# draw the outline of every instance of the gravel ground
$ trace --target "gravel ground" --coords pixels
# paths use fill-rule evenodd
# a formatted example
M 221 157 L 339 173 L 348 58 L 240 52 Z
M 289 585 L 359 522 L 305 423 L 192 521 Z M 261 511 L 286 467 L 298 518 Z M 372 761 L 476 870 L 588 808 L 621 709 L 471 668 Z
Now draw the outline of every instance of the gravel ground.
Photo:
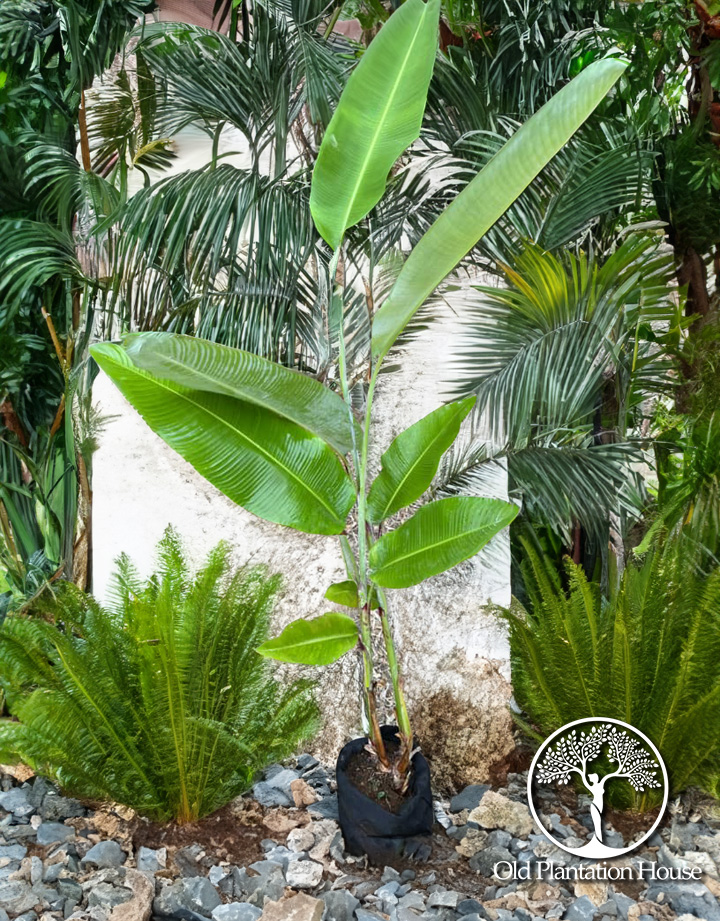
M 524 774 L 509 774 L 504 788 L 472 785 L 450 800 L 437 800 L 435 834 L 395 867 L 374 868 L 345 853 L 337 819 L 334 773 L 307 754 L 287 764 L 271 766 L 252 791 L 213 816 L 186 827 L 154 825 L 121 807 L 92 806 L 64 796 L 42 778 L 2 775 L 0 799 L 0 920 L 148 921 L 149 917 L 202 921 L 500 921 L 531 921 L 541 918 L 575 921 L 668 921 L 673 918 L 720 920 L 720 814 L 713 803 L 691 794 L 671 803 L 659 831 L 636 850 L 611 862 L 585 863 L 550 843 L 535 826 L 527 807 Z M 554 816 L 545 810 L 553 833 L 571 847 L 587 833 L 566 804 L 558 803 Z M 633 839 L 631 826 L 619 822 L 607 832 L 615 847 Z M 492 875 L 497 864 L 504 879 Z

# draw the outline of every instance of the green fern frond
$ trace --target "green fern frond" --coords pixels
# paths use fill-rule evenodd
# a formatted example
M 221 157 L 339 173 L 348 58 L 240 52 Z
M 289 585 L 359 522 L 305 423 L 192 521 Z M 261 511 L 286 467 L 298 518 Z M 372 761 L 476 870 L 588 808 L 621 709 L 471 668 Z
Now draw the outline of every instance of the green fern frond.
M 299 681 L 282 688 L 272 677 L 268 663 L 254 651 L 267 638 L 269 617 L 280 580 L 259 566 L 232 571 L 228 546 L 219 544 L 196 575 L 190 575 L 179 537 L 169 529 L 158 547 L 157 573 L 143 582 L 126 556 L 118 561 L 108 611 L 71 584 L 62 586 L 55 600 L 41 602 L 55 618 L 9 617 L 0 632 L 0 682 L 16 722 L 0 722 L 0 752 L 4 758 L 23 761 L 76 794 L 123 803 L 152 818 L 190 821 L 211 812 L 247 789 L 262 766 L 288 755 L 315 730 L 317 712 L 308 681 Z
M 581 567 L 567 560 L 565 585 L 529 541 L 523 540 L 525 555 L 523 572 L 530 599 L 528 609 L 504 610 L 510 629 L 512 671 L 515 697 L 530 723 L 545 736 L 572 720 L 593 716 L 619 719 L 634 725 L 656 743 L 666 764 L 673 788 L 678 792 L 693 783 L 713 793 L 720 785 L 720 568 L 706 575 L 693 562 L 688 546 L 673 540 L 628 563 L 618 592 L 605 602 L 597 585 L 589 581 Z M 652 803 L 638 800 L 616 804 L 645 809 Z

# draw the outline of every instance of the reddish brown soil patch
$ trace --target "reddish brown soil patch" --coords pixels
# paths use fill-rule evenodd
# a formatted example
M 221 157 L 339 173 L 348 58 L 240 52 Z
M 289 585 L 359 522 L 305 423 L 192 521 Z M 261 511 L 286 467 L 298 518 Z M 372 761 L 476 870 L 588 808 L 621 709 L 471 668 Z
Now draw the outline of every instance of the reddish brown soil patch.
M 489 769 L 489 782 L 494 788 L 506 786 L 509 773 L 520 773 L 529 770 L 534 753 L 530 748 L 524 745 L 518 745 L 503 759 L 492 764 Z
M 261 840 L 268 838 L 285 841 L 286 835 L 271 833 L 263 823 L 264 810 L 255 803 L 249 802 L 240 809 L 238 803 L 231 803 L 211 815 L 192 823 L 181 825 L 173 823 L 156 823 L 138 819 L 133 832 L 133 843 L 135 847 L 143 846 L 155 849 L 165 847 L 172 851 L 192 845 L 199 845 L 211 860 L 211 865 L 223 860 L 242 867 L 264 858 Z

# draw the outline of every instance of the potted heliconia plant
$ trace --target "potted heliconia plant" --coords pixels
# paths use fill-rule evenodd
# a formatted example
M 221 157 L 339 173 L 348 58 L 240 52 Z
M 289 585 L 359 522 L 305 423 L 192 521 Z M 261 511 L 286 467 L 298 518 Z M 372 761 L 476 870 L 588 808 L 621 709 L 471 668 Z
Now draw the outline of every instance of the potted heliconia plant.
M 452 497 L 425 503 L 399 527 L 390 526 L 394 514 L 421 499 L 475 401 L 470 398 L 444 405 L 398 435 L 383 454 L 380 473 L 368 483 L 368 461 L 374 393 L 383 359 L 423 302 L 463 258 L 586 119 L 624 70 L 625 63 L 611 58 L 593 63 L 528 120 L 435 221 L 408 256 L 387 298 L 373 318 L 369 377 L 363 415 L 357 419 L 350 399 L 340 292 L 335 292 L 337 268 L 347 230 L 365 217 L 382 197 L 391 168 L 403 151 L 418 138 L 436 53 L 440 0 L 406 0 L 382 27 L 350 77 L 323 140 L 312 176 L 310 205 L 314 222 L 333 253 L 329 268 L 331 312 L 339 330 L 339 393 L 306 375 L 247 352 L 180 335 L 148 333 L 130 335 L 120 344 L 96 344 L 90 352 L 154 431 L 233 501 L 264 519 L 312 534 L 338 535 L 348 579 L 327 588 L 327 599 L 352 610 L 352 615 L 335 611 L 296 621 L 257 651 L 280 661 L 325 666 L 356 648 L 362 672 L 362 715 L 367 738 L 348 743 L 338 761 L 339 813 L 348 849 L 365 851 L 375 860 L 387 860 L 406 838 L 431 831 L 432 806 L 427 765 L 415 746 L 388 614 L 387 590 L 413 586 L 472 557 L 516 516 L 516 505 L 492 498 Z M 372 618 L 379 621 L 393 687 L 396 727 L 381 727 L 376 710 Z

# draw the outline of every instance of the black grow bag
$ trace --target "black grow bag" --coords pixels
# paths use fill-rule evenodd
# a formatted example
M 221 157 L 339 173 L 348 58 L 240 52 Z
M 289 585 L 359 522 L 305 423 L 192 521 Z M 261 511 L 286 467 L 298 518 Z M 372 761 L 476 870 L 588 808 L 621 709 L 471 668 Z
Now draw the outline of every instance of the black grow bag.
M 412 768 L 407 799 L 397 814 L 393 814 L 362 793 L 348 780 L 347 767 L 351 757 L 364 749 L 369 740 L 365 737 L 351 741 L 342 748 L 337 761 L 337 784 L 339 819 L 346 849 L 349 853 L 358 856 L 366 853 L 371 862 L 381 865 L 389 864 L 393 860 L 416 851 L 419 837 L 422 843 L 432 833 L 433 811 L 429 766 L 424 756 L 418 751 L 411 760 Z M 396 738 L 397 727 L 382 726 L 381 731 L 383 739 L 388 742 Z

